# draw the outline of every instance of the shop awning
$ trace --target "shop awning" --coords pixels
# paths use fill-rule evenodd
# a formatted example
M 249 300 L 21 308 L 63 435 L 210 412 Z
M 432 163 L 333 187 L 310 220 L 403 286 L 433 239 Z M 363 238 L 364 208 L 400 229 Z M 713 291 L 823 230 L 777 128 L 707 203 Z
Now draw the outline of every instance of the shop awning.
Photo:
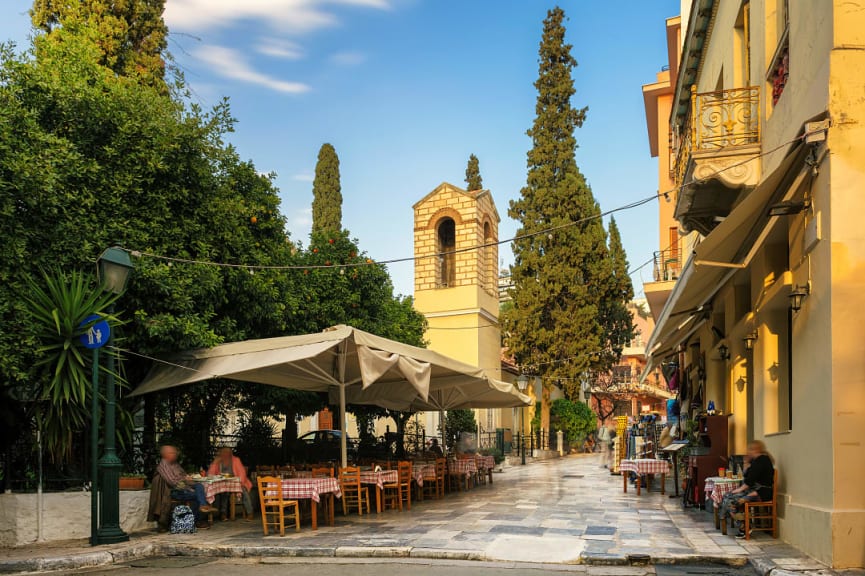
M 747 267 L 777 217 L 770 217 L 768 208 L 787 194 L 788 190 L 797 188 L 805 173 L 802 169 L 807 151 L 803 144 L 797 142 L 789 151 L 777 168 L 746 196 L 717 227 L 696 246 L 662 312 L 647 346 L 649 356 L 643 379 L 667 356 L 673 353 L 674 347 L 691 335 L 707 317 L 707 306 L 718 291 L 736 271 Z

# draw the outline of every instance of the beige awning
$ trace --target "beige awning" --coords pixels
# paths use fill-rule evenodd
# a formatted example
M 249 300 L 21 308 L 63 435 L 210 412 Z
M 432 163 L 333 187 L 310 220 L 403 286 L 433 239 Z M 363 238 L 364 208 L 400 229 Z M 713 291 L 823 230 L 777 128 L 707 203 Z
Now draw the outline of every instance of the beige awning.
M 687 262 L 664 308 L 647 345 L 649 357 L 643 379 L 666 357 L 672 354 L 677 345 L 692 334 L 706 318 L 707 306 L 715 295 L 736 271 L 747 267 L 777 217 L 769 217 L 768 207 L 783 198 L 788 191 L 797 187 L 805 173 L 802 169 L 807 151 L 802 143 L 793 145 L 777 168 L 746 196 L 717 227 L 696 246 L 692 256 Z
M 229 343 L 211 348 L 184 352 L 155 365 L 142 383 L 131 394 L 140 395 L 215 378 L 222 378 L 314 392 L 327 392 L 340 406 L 340 416 L 343 422 L 346 403 L 371 404 L 398 410 L 517 407 L 531 404 L 530 398 L 518 392 L 513 385 L 489 379 L 481 369 L 458 361 L 433 351 L 400 343 L 341 324 L 321 333 Z M 346 448 L 343 444 L 343 465 L 346 465 Z

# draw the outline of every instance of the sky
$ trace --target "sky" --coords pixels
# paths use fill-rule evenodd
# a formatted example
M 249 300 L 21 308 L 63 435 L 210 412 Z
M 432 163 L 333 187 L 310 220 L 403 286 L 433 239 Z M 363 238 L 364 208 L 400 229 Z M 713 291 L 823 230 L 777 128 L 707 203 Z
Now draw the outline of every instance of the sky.
M 444 181 L 463 187 L 467 158 L 477 154 L 485 188 L 490 189 L 501 217 L 499 239 L 512 238 L 518 226 L 507 215 L 509 201 L 518 197 L 526 178 L 526 155 L 531 143 L 525 132 L 534 120 L 538 51 L 543 19 L 554 3 L 537 0 L 167 0 L 165 18 L 170 30 L 169 48 L 199 103 L 209 108 L 228 96 L 238 124 L 230 139 L 243 158 L 252 159 L 260 172 L 275 172 L 292 239 L 307 242 L 311 223 L 312 180 L 318 150 L 325 141 L 333 144 L 340 158 L 344 225 L 376 261 L 411 256 L 413 235 L 412 205 Z M 653 195 L 657 190 L 657 159 L 650 158 L 641 85 L 652 82 L 666 60 L 664 19 L 679 13 L 679 0 L 623 0 L 618 2 L 561 0 L 567 16 L 567 37 L 576 61 L 574 106 L 588 106 L 587 120 L 577 132 L 577 161 L 604 211 Z M 616 214 L 632 269 L 650 260 L 657 247 L 657 203 Z M 26 46 L 32 33 L 27 12 L 33 0 L 1 0 L 0 5 L 0 38 Z M 413 264 L 408 262 L 389 266 L 398 293 L 413 293 Z M 636 294 L 642 294 L 642 280 L 652 280 L 650 264 L 633 274 Z M 509 244 L 499 250 L 506 267 L 513 260 Z

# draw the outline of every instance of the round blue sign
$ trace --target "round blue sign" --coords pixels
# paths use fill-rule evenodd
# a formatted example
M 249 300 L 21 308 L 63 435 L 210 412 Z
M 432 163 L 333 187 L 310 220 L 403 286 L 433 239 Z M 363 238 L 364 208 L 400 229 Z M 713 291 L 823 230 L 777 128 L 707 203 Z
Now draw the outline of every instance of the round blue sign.
M 90 325 L 86 332 L 80 336 L 80 342 L 88 349 L 102 348 L 108 341 L 110 336 L 110 327 L 107 321 L 98 315 L 94 314 L 87 317 L 79 326 L 83 328 Z

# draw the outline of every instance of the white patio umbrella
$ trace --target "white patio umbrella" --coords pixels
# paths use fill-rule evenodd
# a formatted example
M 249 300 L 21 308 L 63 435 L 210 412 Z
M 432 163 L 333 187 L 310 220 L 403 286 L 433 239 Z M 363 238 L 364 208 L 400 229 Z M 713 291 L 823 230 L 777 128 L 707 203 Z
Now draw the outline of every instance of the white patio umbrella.
M 531 399 L 519 393 L 513 385 L 488 379 L 482 369 L 465 364 L 433 351 L 396 342 L 344 325 L 338 325 L 320 333 L 236 342 L 205 349 L 184 352 L 155 365 L 142 383 L 131 394 L 140 395 L 215 378 L 223 378 L 315 392 L 328 392 L 332 401 L 339 404 L 340 422 L 345 426 L 345 410 L 348 403 L 376 405 L 395 410 L 437 410 L 474 407 L 479 408 L 515 407 L 529 404 Z M 341 434 L 341 459 L 343 467 L 347 465 L 346 434 Z

